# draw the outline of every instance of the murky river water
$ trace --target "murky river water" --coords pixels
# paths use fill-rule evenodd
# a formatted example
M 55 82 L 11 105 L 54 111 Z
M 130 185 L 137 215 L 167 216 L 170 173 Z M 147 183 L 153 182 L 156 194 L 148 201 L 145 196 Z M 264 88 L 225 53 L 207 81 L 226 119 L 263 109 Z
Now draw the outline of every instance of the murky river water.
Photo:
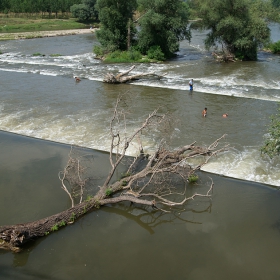
M 206 34 L 196 32 L 191 43 L 183 42 L 178 58 L 162 64 L 152 64 L 138 65 L 133 73 L 152 71 L 165 75 L 162 80 L 146 79 L 127 85 L 108 85 L 101 82 L 103 75 L 109 71 L 125 71 L 131 64 L 104 64 L 94 59 L 91 48 L 96 42 L 94 35 L 87 35 L 0 42 L 0 49 L 3 53 L 0 57 L 0 130 L 68 144 L 73 144 L 105 151 L 109 149 L 108 125 L 116 97 L 119 93 L 129 91 L 134 95 L 137 106 L 129 117 L 129 130 L 133 131 L 141 122 L 144 116 L 160 106 L 166 111 L 172 112 L 179 120 L 174 128 L 171 145 L 175 148 L 194 141 L 205 146 L 226 132 L 227 136 L 225 142 L 231 144 L 231 149 L 218 157 L 205 167 L 204 171 L 247 180 L 248 182 L 222 178 L 212 174 L 215 185 L 212 203 L 207 200 L 195 200 L 174 216 L 150 213 L 124 205 L 91 213 L 74 225 L 35 243 L 26 251 L 20 254 L 0 252 L 0 279 L 84 279 L 90 277 L 97 279 L 205 279 L 278 279 L 280 275 L 279 261 L 280 237 L 279 191 L 272 186 L 280 186 L 280 159 L 270 160 L 261 158 L 259 150 L 269 123 L 269 116 L 277 112 L 277 103 L 280 99 L 280 57 L 260 52 L 258 61 L 224 64 L 215 63 L 208 52 L 203 49 L 203 39 Z M 2 132 L 0 136 L 1 145 L 0 224 L 24 222 L 44 217 L 69 207 L 69 201 L 60 188 L 56 173 L 64 167 L 70 146 L 31 139 Z M 160 137 L 159 132 L 145 137 L 144 144 L 147 151 L 154 149 Z M 203 190 L 208 179 L 207 174 L 202 173 L 199 188 Z M 272 25 L 274 41 L 279 40 L 279 26 Z M 191 77 L 195 82 L 194 91 L 191 95 L 188 90 L 188 82 Z M 103 152 L 95 152 L 95 157 L 103 160 L 102 167 L 107 165 Z M 208 107 L 208 118 L 200 117 L 203 107 Z M 74 75 L 82 78 L 81 83 L 75 84 Z M 222 113 L 229 113 L 229 118 L 222 118 Z M 35 53 L 41 53 L 45 56 L 31 56 Z M 55 58 L 50 54 L 62 54 Z M 98 173 L 105 174 L 103 167 Z M 270 187 L 255 182 L 267 183 Z M 135 154 L 133 146 L 129 152 Z
M 203 49 L 204 33 L 194 32 L 192 43 L 182 42 L 178 59 L 161 64 L 146 64 L 138 65 L 134 72 L 153 72 L 165 75 L 163 79 L 145 79 L 129 85 L 108 85 L 100 82 L 107 71 L 123 71 L 129 68 L 131 64 L 105 64 L 93 58 L 92 46 L 97 43 L 93 35 L 72 36 L 1 42 L 0 47 L 3 53 L 0 57 L 1 89 L 0 112 L 0 129 L 34 137 L 70 144 L 74 143 L 83 146 L 103 150 L 109 150 L 108 125 L 116 95 L 129 90 L 135 97 L 138 107 L 130 118 L 130 129 L 132 130 L 140 124 L 144 116 L 159 106 L 163 106 L 165 111 L 170 111 L 181 120 L 175 128 L 174 126 L 172 145 L 176 147 L 196 140 L 199 144 L 208 144 L 225 133 L 228 135 L 226 141 L 231 144 L 232 149 L 204 168 L 208 171 L 247 180 L 257 181 L 280 186 L 279 160 L 262 159 L 259 152 L 269 121 L 269 116 L 277 112 L 277 103 L 280 99 L 280 84 L 279 75 L 280 71 L 279 56 L 259 52 L 259 60 L 255 62 L 241 62 L 222 64 L 214 62 L 208 52 Z M 146 136 L 144 143 L 147 151 L 155 147 L 160 135 Z M 195 80 L 194 92 L 190 95 L 188 89 L 188 82 L 191 77 Z M 274 39 L 280 39 L 279 25 L 272 25 Z M 201 112 L 204 107 L 208 107 L 208 115 L 206 119 L 201 118 Z M 82 77 L 82 83 L 75 84 L 73 76 Z M 222 118 L 223 113 L 229 113 L 227 120 Z M 40 53 L 45 56 L 33 56 L 34 53 Z M 53 57 L 52 54 L 62 54 L 58 57 Z M 129 153 L 135 153 L 132 148 Z
M 211 176 L 215 184 L 212 200 L 198 198 L 171 214 L 165 214 L 140 207 L 123 204 L 112 207 L 105 207 L 86 215 L 74 224 L 36 241 L 19 254 L 0 251 L 0 279 L 59 279 L 137 279 L 193 279 L 198 280 L 211 279 L 272 280 L 279 279 L 280 273 L 279 260 L 280 238 L 280 191 L 264 185 L 220 177 L 212 174 Z M 69 151 L 69 146 L 2 132 L 0 136 L 1 146 L 0 179 L 0 217 L 1 225 L 27 222 L 51 215 L 70 207 L 69 199 L 61 189 L 57 174 L 65 165 Z M 81 153 L 94 154 L 94 172 L 102 181 L 108 169 L 108 158 L 105 153 L 82 149 Z M 192 188 L 190 192 L 206 192 L 210 184 L 209 173 L 200 173 L 200 183 Z

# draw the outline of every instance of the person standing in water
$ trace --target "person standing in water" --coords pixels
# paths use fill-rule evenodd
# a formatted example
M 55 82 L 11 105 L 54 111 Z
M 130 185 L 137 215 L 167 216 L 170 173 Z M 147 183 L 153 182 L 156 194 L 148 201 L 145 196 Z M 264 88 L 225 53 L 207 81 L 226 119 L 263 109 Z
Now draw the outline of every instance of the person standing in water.
M 205 117 L 206 117 L 207 113 L 207 108 L 203 108 L 205 109 L 202 111 L 202 116 Z
M 193 91 L 193 80 L 192 78 L 189 82 L 190 90 L 191 91 Z

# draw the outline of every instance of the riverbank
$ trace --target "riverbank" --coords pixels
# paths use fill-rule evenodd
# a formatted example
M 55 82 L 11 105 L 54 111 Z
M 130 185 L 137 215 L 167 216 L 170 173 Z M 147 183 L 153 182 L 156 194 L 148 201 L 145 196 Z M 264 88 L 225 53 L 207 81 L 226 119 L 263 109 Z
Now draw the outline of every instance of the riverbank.
M 28 39 L 48 37 L 65 36 L 70 35 L 87 34 L 94 33 L 96 29 L 73 29 L 69 30 L 64 30 L 44 31 L 25 32 L 13 33 L 0 33 L 0 41 L 3 40 L 8 40 L 27 39 Z

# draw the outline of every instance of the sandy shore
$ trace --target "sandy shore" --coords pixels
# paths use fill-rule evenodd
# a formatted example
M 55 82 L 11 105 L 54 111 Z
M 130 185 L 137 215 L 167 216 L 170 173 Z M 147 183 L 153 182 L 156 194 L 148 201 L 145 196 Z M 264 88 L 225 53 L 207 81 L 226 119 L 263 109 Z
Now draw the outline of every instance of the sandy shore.
M 24 39 L 30 39 L 35 38 L 50 37 L 61 36 L 72 35 L 83 34 L 94 33 L 96 29 L 74 29 L 70 30 L 66 30 L 46 31 L 38 31 L 32 32 L 12 33 L 0 33 L 0 40 L 5 40 Z

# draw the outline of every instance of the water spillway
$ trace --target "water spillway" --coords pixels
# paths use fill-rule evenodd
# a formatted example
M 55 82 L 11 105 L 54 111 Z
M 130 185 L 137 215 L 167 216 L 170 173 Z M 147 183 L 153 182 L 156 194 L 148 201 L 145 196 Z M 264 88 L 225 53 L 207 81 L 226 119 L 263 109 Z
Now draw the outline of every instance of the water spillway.
M 218 63 L 213 60 L 210 53 L 203 48 L 205 33 L 194 31 L 192 43 L 183 40 L 176 59 L 162 63 L 140 64 L 131 73 L 154 72 L 160 75 L 165 74 L 162 79 L 143 79 L 127 85 L 108 85 L 101 82 L 105 72 L 121 72 L 130 68 L 132 64 L 107 64 L 95 59 L 92 48 L 97 42 L 93 34 L 1 42 L 0 47 L 3 53 L 0 57 L 1 89 L 0 112 L 0 129 L 24 135 L 70 144 L 74 144 L 90 148 L 108 151 L 110 146 L 108 135 L 108 126 L 114 102 L 119 93 L 130 91 L 137 100 L 137 108 L 129 118 L 129 132 L 139 126 L 144 116 L 160 105 L 179 119 L 178 125 L 173 128 L 171 146 L 175 148 L 195 141 L 201 145 L 207 145 L 222 135 L 227 134 L 226 142 L 230 144 L 230 150 L 214 159 L 202 169 L 210 172 L 236 178 L 265 183 L 280 186 L 279 160 L 263 158 L 260 153 L 260 147 L 263 143 L 272 114 L 277 113 L 277 103 L 280 99 L 279 57 L 268 53 L 259 52 L 257 62 Z M 154 150 L 161 135 L 156 132 L 144 137 L 144 147 L 147 152 Z M 194 78 L 194 91 L 190 94 L 188 83 L 190 78 Z M 207 118 L 201 118 L 201 112 L 204 107 L 208 108 Z M 74 81 L 76 75 L 83 80 L 78 84 Z M 128 154 L 136 154 L 132 146 Z M 224 113 L 228 113 L 228 119 L 221 118 Z

